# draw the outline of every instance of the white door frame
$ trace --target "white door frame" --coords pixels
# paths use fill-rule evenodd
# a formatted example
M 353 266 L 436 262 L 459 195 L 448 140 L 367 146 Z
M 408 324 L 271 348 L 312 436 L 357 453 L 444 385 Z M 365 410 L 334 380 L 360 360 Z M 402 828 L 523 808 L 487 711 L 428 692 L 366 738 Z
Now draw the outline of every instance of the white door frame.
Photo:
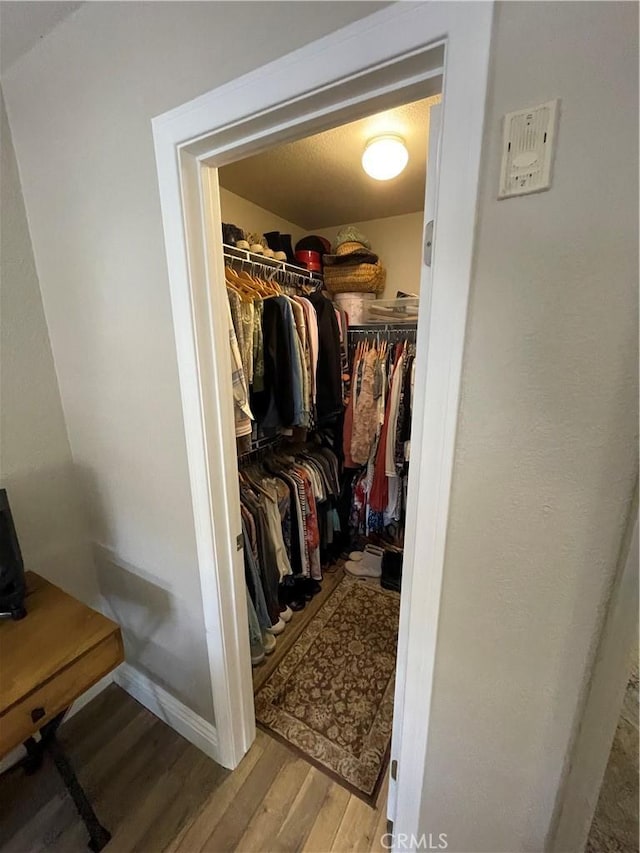
M 394 4 L 152 120 L 171 295 L 214 708 L 218 761 L 235 768 L 255 737 L 243 567 L 235 542 L 240 530 L 225 291 L 213 282 L 224 280 L 221 239 L 206 226 L 220 220 L 215 168 L 247 155 L 395 104 L 438 92 L 444 72 L 444 104 L 430 299 L 421 300 L 416 363 L 416 387 L 397 672 L 396 700 L 402 712 L 395 744 L 398 765 L 396 831 L 417 834 L 424 775 L 459 396 L 472 257 L 493 12 L 493 2 L 455 3 L 426 2 L 418 4 Z

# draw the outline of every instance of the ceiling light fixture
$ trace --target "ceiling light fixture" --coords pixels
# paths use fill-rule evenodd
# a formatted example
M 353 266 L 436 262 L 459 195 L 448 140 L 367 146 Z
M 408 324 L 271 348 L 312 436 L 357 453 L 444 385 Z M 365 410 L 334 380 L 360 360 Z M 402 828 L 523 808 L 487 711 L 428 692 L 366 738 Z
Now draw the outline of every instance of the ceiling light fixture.
M 408 150 L 402 137 L 396 135 L 388 134 L 373 138 L 367 144 L 362 156 L 362 167 L 367 174 L 376 180 L 385 181 L 396 177 L 405 169 L 409 158 Z

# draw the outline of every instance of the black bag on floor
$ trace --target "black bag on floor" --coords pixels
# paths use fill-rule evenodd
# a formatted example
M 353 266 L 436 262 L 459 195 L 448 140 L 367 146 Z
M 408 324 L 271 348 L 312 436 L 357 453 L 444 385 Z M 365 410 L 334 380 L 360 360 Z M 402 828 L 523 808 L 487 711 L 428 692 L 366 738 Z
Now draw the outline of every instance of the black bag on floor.
M 386 589 L 400 592 L 401 588 L 403 553 L 401 549 L 387 547 L 384 552 L 381 570 L 381 586 Z

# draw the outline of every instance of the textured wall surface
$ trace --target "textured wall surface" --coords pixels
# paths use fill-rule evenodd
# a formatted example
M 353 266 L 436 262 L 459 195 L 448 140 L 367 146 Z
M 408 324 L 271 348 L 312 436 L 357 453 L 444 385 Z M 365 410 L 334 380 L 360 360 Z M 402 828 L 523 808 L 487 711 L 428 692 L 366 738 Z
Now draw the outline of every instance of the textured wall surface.
M 221 213 L 223 221 L 234 224 L 246 231 L 250 231 L 263 234 L 269 231 L 278 231 L 291 234 L 293 247 L 306 231 L 298 225 L 278 216 L 270 210 L 263 208 L 251 201 L 221 187 L 220 192 Z
M 624 3 L 553 3 L 501 3 L 497 10 L 481 176 L 476 253 L 463 376 L 463 388 L 442 599 L 423 817 L 431 832 L 449 832 L 450 851 L 539 851 L 543 849 L 617 559 L 637 468 L 638 108 L 637 5 Z M 557 97 L 562 99 L 553 188 L 548 192 L 497 202 L 502 114 Z
M 95 566 L 89 543 L 88 528 L 71 454 L 32 250 L 16 162 L 3 100 L 0 96 L 0 165 L 1 185 L 0 240 L 0 486 L 7 489 L 26 569 L 36 571 L 94 607 L 99 603 Z
M 424 807 L 424 828 L 449 833 L 450 851 L 542 851 L 619 545 L 636 466 L 637 170 L 637 10 L 632 3 L 512 3 L 498 9 L 490 88 L 461 414 L 444 585 Z M 136 662 L 204 715 L 211 717 L 198 576 L 159 205 L 149 118 L 371 10 L 370 4 L 91 4 L 86 5 L 10 69 L 5 90 L 73 454 L 82 472 L 94 538 L 105 544 L 123 571 L 121 579 L 102 562 L 103 584 L 132 634 L 140 636 Z M 554 188 L 539 196 L 496 202 L 501 114 L 558 96 L 563 99 Z M 139 618 L 146 596 L 140 578 L 168 594 L 159 624 Z M 176 677 L 172 660 L 186 670 Z
M 85 4 L 10 68 L 3 82 L 70 441 L 90 518 L 92 538 L 99 544 L 99 580 L 124 627 L 129 662 L 142 668 L 208 720 L 213 714 L 174 339 L 151 127 L 151 118 L 379 8 L 377 3 L 98 2 Z M 139 578 L 158 589 L 157 595 L 168 599 L 161 618 L 142 619 Z

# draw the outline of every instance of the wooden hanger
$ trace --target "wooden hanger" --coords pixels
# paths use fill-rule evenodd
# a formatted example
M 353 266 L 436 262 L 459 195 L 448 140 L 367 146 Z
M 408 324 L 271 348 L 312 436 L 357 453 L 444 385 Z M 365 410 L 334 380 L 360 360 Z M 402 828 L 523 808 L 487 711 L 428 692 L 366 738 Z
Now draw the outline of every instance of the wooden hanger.
M 226 268 L 226 279 L 239 294 L 244 301 L 253 301 L 256 297 L 255 283 L 243 277 L 236 271 L 230 268 Z

